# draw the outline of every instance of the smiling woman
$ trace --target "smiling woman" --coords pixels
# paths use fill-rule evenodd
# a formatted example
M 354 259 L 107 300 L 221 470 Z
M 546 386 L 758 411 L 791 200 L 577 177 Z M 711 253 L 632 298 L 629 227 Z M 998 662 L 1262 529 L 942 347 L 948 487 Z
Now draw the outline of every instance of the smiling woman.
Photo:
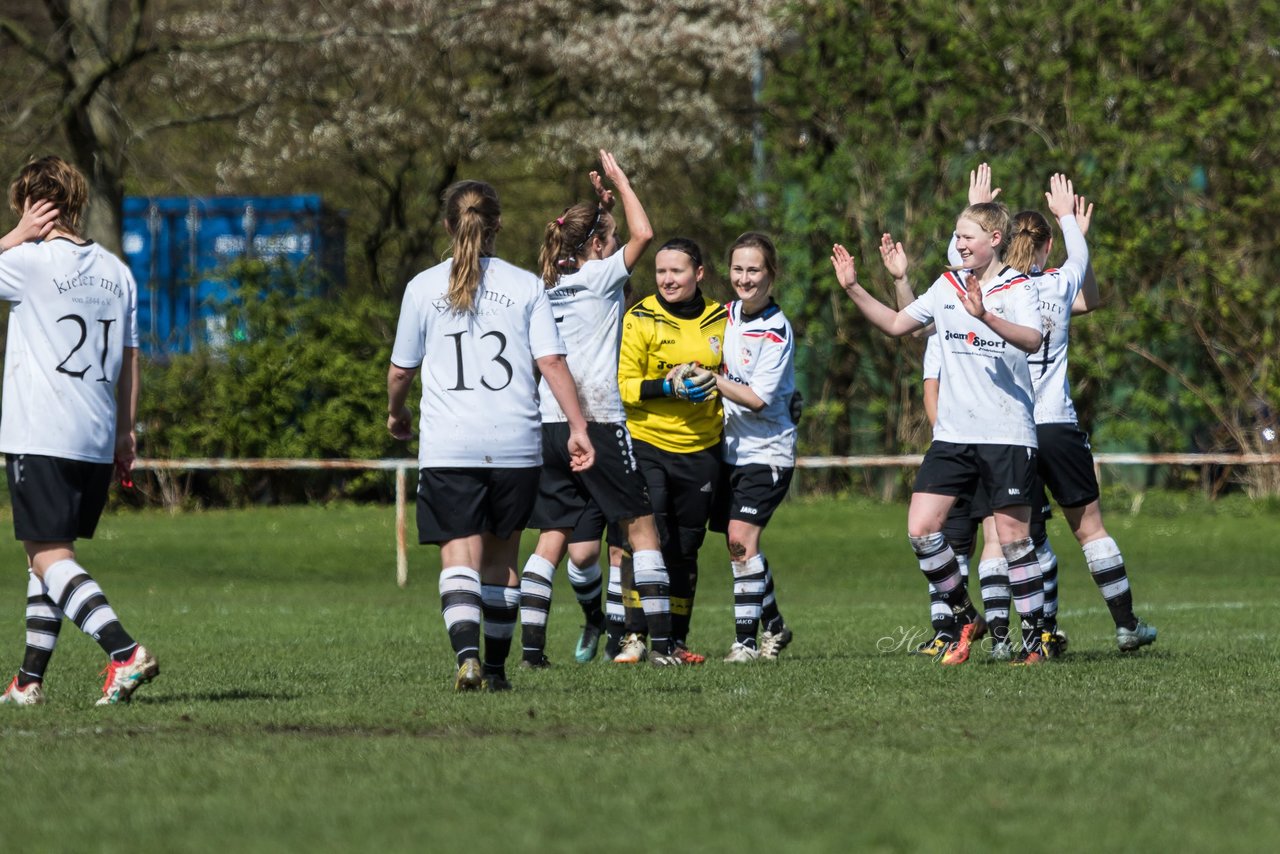
M 703 541 L 721 458 L 722 409 L 716 389 L 716 375 L 721 365 L 727 313 L 723 307 L 705 297 L 698 287 L 705 274 L 700 246 L 688 238 L 671 238 L 658 250 L 655 260 L 657 293 L 639 302 L 625 315 L 618 373 L 619 385 L 639 467 L 643 472 L 655 514 L 669 576 L 674 655 L 681 663 L 698 664 L 706 659 L 688 650 L 686 643 L 697 582 L 697 553 Z

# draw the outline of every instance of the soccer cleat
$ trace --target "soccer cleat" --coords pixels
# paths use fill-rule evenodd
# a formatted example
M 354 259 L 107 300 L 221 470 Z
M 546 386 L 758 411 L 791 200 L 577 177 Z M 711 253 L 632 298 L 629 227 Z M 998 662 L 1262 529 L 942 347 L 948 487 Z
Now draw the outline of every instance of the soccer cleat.
M 45 699 L 41 682 L 32 682 L 24 687 L 18 687 L 16 675 L 5 692 L 0 697 L 0 704 L 8 704 L 22 706 L 44 705 Z
M 938 632 L 932 639 L 921 644 L 914 650 L 914 654 L 937 660 L 946 652 L 953 640 L 948 634 Z
M 575 651 L 575 660 L 580 663 L 588 663 L 596 657 L 604 627 L 603 621 L 598 624 L 593 624 L 589 622 L 583 626 L 582 632 Z
M 778 632 L 772 632 L 767 630 L 762 633 L 759 653 L 761 659 L 772 660 L 777 660 L 780 654 L 791 642 L 793 638 L 793 632 L 784 624 Z
M 620 651 L 613 659 L 613 663 L 628 664 L 635 664 L 646 660 L 648 653 L 644 638 L 635 633 L 629 633 L 624 639 Z
M 518 666 L 522 669 L 545 669 L 550 668 L 552 664 L 545 654 L 539 654 L 537 658 L 532 659 L 522 658 Z
M 455 683 L 455 692 L 475 691 L 480 689 L 483 683 L 482 667 L 478 658 L 471 657 L 464 660 L 459 668 Z
M 760 654 L 757 648 L 739 642 L 735 642 L 728 653 L 723 660 L 727 663 L 748 663 L 757 661 Z
M 160 673 L 158 661 L 143 645 L 137 644 L 130 659 L 123 662 L 109 661 L 107 667 L 101 672 L 107 676 L 103 688 L 103 695 L 95 705 L 109 705 L 129 702 L 134 691 L 143 684 L 149 682 Z
M 1065 631 L 1056 627 L 1053 631 L 1043 633 L 1041 639 L 1042 647 L 1047 658 L 1056 659 L 1065 655 L 1068 647 L 1068 639 Z
M 1013 666 L 1028 666 L 1041 664 L 1048 661 L 1043 651 L 1039 650 L 1033 650 L 1029 652 L 1025 651 L 1009 663 Z
M 677 667 L 686 663 L 678 655 L 674 650 L 670 653 L 663 653 L 656 650 L 649 651 L 648 659 L 650 664 L 660 667 Z
M 996 640 L 992 645 L 990 652 L 990 657 L 992 661 L 999 662 L 1009 662 L 1013 659 L 1013 654 L 1011 642 L 1007 640 Z
M 491 673 L 487 673 L 482 675 L 482 689 L 489 692 L 498 692 L 511 691 L 513 687 L 510 681 L 503 675 Z
M 695 653 L 690 650 L 682 643 L 678 643 L 673 646 L 672 655 L 678 659 L 681 664 L 688 665 L 699 665 L 705 663 L 706 657 L 703 655 Z
M 1134 629 L 1128 629 L 1118 626 L 1116 630 L 1117 643 L 1119 650 L 1125 652 L 1134 651 L 1143 646 L 1154 643 L 1157 638 L 1157 631 L 1155 627 L 1138 620 Z
M 604 653 L 605 658 L 611 661 L 616 658 L 621 650 L 623 639 L 623 633 L 612 628 L 607 631 Z
M 952 644 L 942 655 L 940 663 L 944 665 L 959 665 L 965 663 L 969 658 L 971 646 L 985 635 L 987 630 L 986 622 L 981 615 L 976 615 L 972 621 L 965 623 L 961 629 L 959 640 Z

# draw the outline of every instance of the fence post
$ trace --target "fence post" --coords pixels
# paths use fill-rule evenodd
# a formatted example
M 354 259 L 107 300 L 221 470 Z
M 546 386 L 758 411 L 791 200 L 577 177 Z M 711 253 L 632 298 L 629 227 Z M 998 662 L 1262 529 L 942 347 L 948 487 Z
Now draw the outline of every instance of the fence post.
M 396 468 L 396 526 L 397 560 L 396 580 L 399 588 L 406 588 L 408 580 L 408 565 L 406 535 L 407 470 L 403 465 Z

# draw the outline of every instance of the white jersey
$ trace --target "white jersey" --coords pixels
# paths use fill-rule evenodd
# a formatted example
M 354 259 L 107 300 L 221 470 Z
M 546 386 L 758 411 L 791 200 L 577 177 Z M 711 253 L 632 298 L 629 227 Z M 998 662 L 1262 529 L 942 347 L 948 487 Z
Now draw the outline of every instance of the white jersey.
M 0 423 L 0 451 L 10 454 L 33 454 L 98 463 L 111 463 L 114 458 L 117 409 L 117 387 L 124 347 L 138 348 L 136 283 L 123 261 L 94 243 L 80 244 L 61 237 L 37 243 L 25 243 L 0 254 L 0 298 L 13 303 L 9 317 Z
M 1040 349 L 1028 358 L 1036 396 L 1034 416 L 1037 424 L 1076 423 L 1077 417 L 1071 396 L 1067 366 L 1072 305 L 1081 288 L 1087 268 L 1088 248 L 1073 215 L 1060 218 L 1068 256 L 1062 267 L 1031 274 L 1037 290 L 1042 318 L 1044 339 Z
M 565 353 L 541 279 L 498 258 L 481 258 L 482 277 L 473 313 L 455 313 L 446 302 L 452 259 L 419 273 L 406 287 L 391 362 L 406 369 L 422 368 L 419 458 L 420 468 L 533 468 L 541 465 L 541 431 L 533 361 L 541 357 Z
M 941 349 L 937 334 L 934 332 L 929 334 L 923 359 L 922 380 L 939 380 L 941 373 Z
M 724 461 L 734 465 L 758 464 L 780 467 L 795 467 L 797 428 L 790 415 L 790 402 L 795 390 L 794 373 L 794 337 L 791 326 L 778 305 L 772 302 L 756 316 L 744 316 L 740 300 L 726 304 L 727 317 L 721 369 L 729 379 L 748 386 L 766 404 L 758 413 L 723 396 L 724 422 Z
M 933 434 L 934 440 L 962 444 L 1001 444 L 1035 447 L 1034 396 L 1026 354 L 995 334 L 986 324 L 969 314 L 962 303 L 966 271 L 944 273 L 930 288 L 904 310 L 913 318 L 925 324 L 933 321 L 941 359 L 938 415 Z M 1021 272 L 1006 267 L 984 287 L 984 304 L 989 311 L 1008 322 L 1037 329 L 1042 327 L 1033 282 Z
M 624 252 L 620 250 L 606 258 L 588 261 L 577 271 L 563 276 L 547 293 L 559 331 L 568 349 L 567 363 L 577 386 L 580 405 L 586 422 L 623 423 L 626 417 L 619 392 L 617 379 L 625 285 L 630 275 L 625 263 Z M 567 418 L 544 381 L 540 384 L 542 422 L 566 422 Z

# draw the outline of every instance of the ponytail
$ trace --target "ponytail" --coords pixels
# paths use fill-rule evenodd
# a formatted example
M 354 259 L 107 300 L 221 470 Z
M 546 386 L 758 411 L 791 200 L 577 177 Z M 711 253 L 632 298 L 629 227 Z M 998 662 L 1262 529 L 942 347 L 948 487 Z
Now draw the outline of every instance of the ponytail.
M 580 203 L 565 209 L 561 216 L 548 223 L 544 235 L 544 242 L 539 254 L 539 269 L 546 287 L 553 287 L 564 273 L 574 272 L 579 268 L 579 257 L 592 237 L 598 235 L 605 235 L 612 220 L 607 210 L 600 204 Z
M 1025 273 L 1032 272 L 1036 254 L 1046 246 L 1052 235 L 1051 228 L 1046 218 L 1037 211 L 1027 210 L 1018 213 L 1013 219 L 1005 260 L 1008 266 Z
M 459 313 L 471 313 L 474 309 L 482 276 L 481 257 L 492 252 L 494 240 L 500 224 L 501 209 L 496 190 L 486 182 L 467 180 L 454 183 L 444 193 L 445 220 L 452 238 L 453 263 L 450 271 L 449 284 L 446 300 L 452 309 Z

